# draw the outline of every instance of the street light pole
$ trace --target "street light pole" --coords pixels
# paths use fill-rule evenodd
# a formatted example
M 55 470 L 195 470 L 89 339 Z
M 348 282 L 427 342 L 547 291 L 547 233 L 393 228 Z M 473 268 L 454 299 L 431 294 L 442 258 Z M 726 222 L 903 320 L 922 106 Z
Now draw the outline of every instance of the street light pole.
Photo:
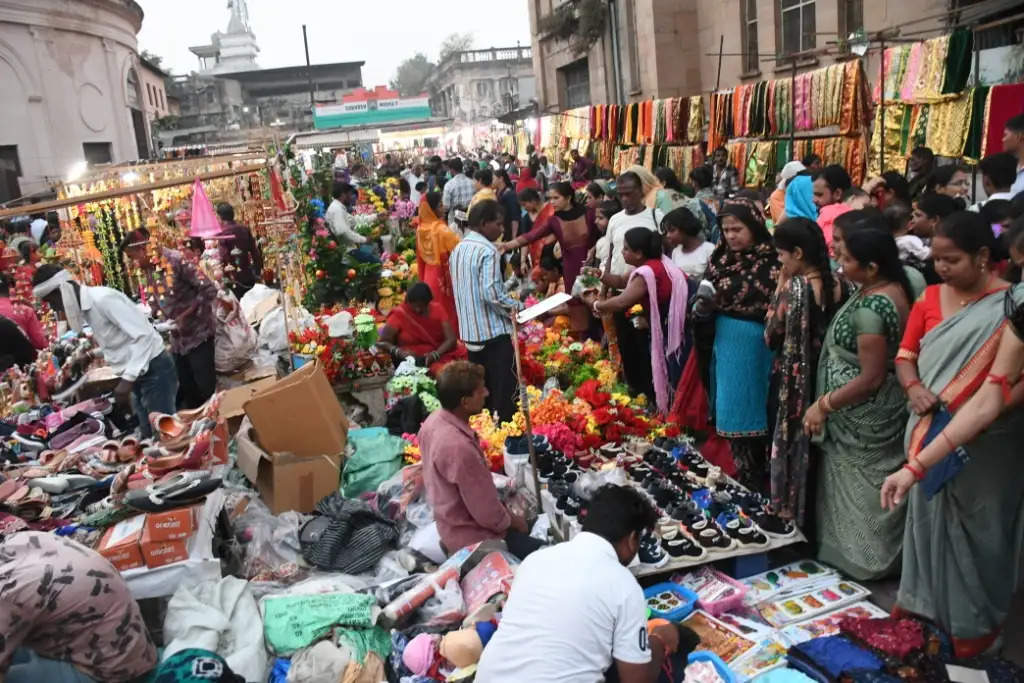
M 315 106 L 314 91 L 311 71 L 306 24 L 302 24 L 302 29 L 305 53 L 306 65 L 306 72 L 308 84 L 311 110 L 311 115 L 315 115 Z

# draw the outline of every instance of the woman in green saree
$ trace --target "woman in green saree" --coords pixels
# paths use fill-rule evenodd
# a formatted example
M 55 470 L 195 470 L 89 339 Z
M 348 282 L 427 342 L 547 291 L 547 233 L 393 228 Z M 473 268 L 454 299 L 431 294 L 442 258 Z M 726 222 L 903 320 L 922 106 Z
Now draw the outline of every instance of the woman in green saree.
M 998 249 L 991 227 L 978 213 L 960 212 L 947 217 L 940 223 L 932 246 L 936 272 L 945 284 L 930 286 L 912 310 L 896 367 L 913 409 L 906 430 L 907 463 L 885 483 L 907 481 L 904 492 L 955 447 L 964 444 L 970 461 L 937 492 L 932 486 L 917 486 L 909 495 L 901 581 L 897 600 L 898 608 L 934 620 L 952 635 L 957 657 L 972 657 L 985 651 L 993 644 L 1005 619 L 1024 563 L 1024 504 L 1021 492 L 1024 463 L 1014 445 L 1024 440 L 1024 411 L 1010 410 L 968 440 L 951 438 L 962 413 L 979 410 L 972 397 L 984 391 L 1002 397 L 1003 386 L 1009 395 L 1008 371 L 996 368 L 1008 325 L 1005 310 L 1016 311 L 1024 290 L 1008 296 L 1008 284 L 989 271 Z M 925 448 L 923 442 L 940 406 L 954 415 L 954 421 Z M 895 507 L 883 494 L 883 507 Z M 1019 377 L 1019 366 L 1011 379 Z
M 817 374 L 817 399 L 804 416 L 804 430 L 820 443 L 820 460 L 815 512 L 819 559 L 857 580 L 870 580 L 890 575 L 898 568 L 905 516 L 904 510 L 882 510 L 877 492 L 884 479 L 903 463 L 902 438 L 907 416 L 905 400 L 894 373 L 893 363 L 910 307 L 911 291 L 891 233 L 868 229 L 846 236 L 840 263 L 845 277 L 860 287 L 837 312 L 826 334 Z

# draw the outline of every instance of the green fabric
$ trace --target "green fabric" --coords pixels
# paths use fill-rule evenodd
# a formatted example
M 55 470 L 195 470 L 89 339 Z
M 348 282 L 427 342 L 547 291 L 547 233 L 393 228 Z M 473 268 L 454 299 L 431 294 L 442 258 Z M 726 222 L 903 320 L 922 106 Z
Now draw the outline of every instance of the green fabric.
M 236 677 L 222 656 L 214 652 L 203 649 L 191 648 L 176 653 L 160 664 L 148 680 L 152 683 L 216 683 L 221 682 L 230 683 L 243 680 L 240 676 Z M 197 664 L 201 671 L 221 671 L 220 675 L 215 678 L 212 673 L 203 675 L 196 673 Z
M 336 630 L 338 644 L 347 646 L 353 652 L 353 660 L 362 663 L 368 652 L 374 652 L 386 661 L 391 652 L 391 639 L 389 633 L 385 630 L 377 626 L 367 629 L 341 628 Z
M 905 265 L 903 268 L 909 282 L 914 298 L 914 302 L 918 299 L 925 289 L 927 284 L 923 274 L 914 267 Z
M 857 335 L 883 333 L 886 339 L 888 371 L 881 387 L 867 400 L 859 404 L 843 407 L 828 415 L 820 442 L 821 453 L 816 504 L 819 559 L 857 580 L 871 580 L 892 574 L 898 567 L 906 510 L 904 505 L 893 511 L 883 511 L 880 506 L 879 490 L 885 478 L 901 467 L 904 460 L 902 437 L 907 418 L 906 399 L 893 371 L 893 363 L 902 332 L 902 323 L 894 304 L 886 295 L 878 294 L 863 297 L 855 294 L 838 311 L 828 330 L 820 360 L 817 381 L 817 396 L 842 387 L 861 373 L 857 351 Z
M 980 160 L 982 142 L 984 135 L 985 112 L 990 86 L 980 86 L 975 88 L 968 134 L 965 145 L 964 157 L 973 160 Z
M 286 656 L 313 643 L 328 634 L 334 625 L 367 628 L 373 626 L 375 618 L 374 614 L 375 600 L 372 595 L 349 593 L 329 593 L 308 595 L 290 595 L 269 597 L 264 600 L 264 628 L 266 643 L 275 654 Z
M 912 117 L 912 109 L 909 105 L 905 105 L 905 110 L 903 114 L 900 135 L 900 154 L 906 156 L 908 153 L 909 149 L 908 145 L 910 137 L 910 129 Z
M 389 434 L 384 427 L 349 430 L 349 443 L 354 447 L 354 453 L 346 460 L 342 478 L 342 493 L 347 498 L 354 498 L 364 493 L 375 491 L 379 484 L 392 476 L 401 469 L 403 453 L 407 444 L 403 439 Z
M 943 84 L 941 92 L 945 94 L 955 94 L 963 91 L 972 68 L 973 31 L 961 28 L 954 31 L 950 37 Z
M 1016 583 L 1024 568 L 1024 502 L 1020 488 L 1024 477 L 1024 462 L 1017 448 L 1007 446 L 1024 441 L 1024 411 L 1010 410 L 964 447 L 971 458 L 963 470 L 929 501 L 919 485 L 911 489 L 904 543 L 903 571 L 897 600 L 901 607 L 931 619 L 957 638 L 978 639 L 1001 627 L 1008 615 Z M 984 298 L 940 323 L 923 337 L 917 366 L 924 385 L 936 393 L 948 385 L 1004 321 L 1003 306 L 1006 293 L 1000 292 Z M 920 418 L 912 414 L 907 427 L 907 443 Z M 1018 303 L 1024 298 L 1024 287 L 1013 290 Z

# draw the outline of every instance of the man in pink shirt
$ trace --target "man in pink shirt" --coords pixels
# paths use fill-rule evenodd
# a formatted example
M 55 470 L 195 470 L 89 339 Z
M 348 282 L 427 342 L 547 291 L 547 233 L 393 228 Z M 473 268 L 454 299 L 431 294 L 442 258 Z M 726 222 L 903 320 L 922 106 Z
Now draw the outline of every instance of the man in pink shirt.
M 500 501 L 476 433 L 469 424 L 469 417 L 483 410 L 488 393 L 484 381 L 484 367 L 467 361 L 455 361 L 446 365 L 437 377 L 437 392 L 442 407 L 425 420 L 418 434 L 422 458 L 425 489 L 445 552 L 450 553 L 468 545 L 491 539 L 505 539 L 511 553 L 521 558 L 540 547 L 541 543 L 529 536 L 526 521 L 521 517 L 510 512 Z
M 813 200 L 819 211 L 817 222 L 824 234 L 827 246 L 832 246 L 833 224 L 836 217 L 852 209 L 846 205 L 841 203 L 843 195 L 851 186 L 851 179 L 848 173 L 841 165 L 831 164 L 813 175 Z
M 18 325 L 27 338 L 36 349 L 43 349 L 47 347 L 48 343 L 41 324 L 33 308 L 24 304 L 13 302 L 9 297 L 10 282 L 7 276 L 0 273 L 0 315 L 7 318 Z

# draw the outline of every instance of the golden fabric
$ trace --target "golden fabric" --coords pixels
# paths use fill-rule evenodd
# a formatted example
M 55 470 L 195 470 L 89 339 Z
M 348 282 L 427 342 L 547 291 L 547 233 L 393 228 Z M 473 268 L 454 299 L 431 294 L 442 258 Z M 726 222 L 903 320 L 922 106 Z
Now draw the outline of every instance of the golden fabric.
M 774 156 L 775 142 L 754 142 L 750 148 L 744 176 L 743 185 L 747 187 L 758 187 L 764 184 L 767 178 L 767 172 Z
M 952 157 L 962 157 L 969 128 L 970 119 L 973 103 L 973 89 L 966 94 L 953 100 L 932 104 L 929 109 L 926 138 L 928 146 L 938 155 Z
M 906 114 L 906 107 L 900 103 L 890 103 L 884 106 L 885 114 L 884 148 L 885 152 L 884 167 L 879 167 L 880 141 L 882 137 L 881 117 L 882 107 L 878 107 L 872 134 L 868 162 L 868 176 L 873 177 L 879 176 L 886 170 L 903 168 L 905 161 L 901 153 L 901 142 L 903 118 Z
M 940 99 L 942 86 L 945 75 L 945 64 L 948 53 L 950 36 L 946 35 L 926 41 L 923 49 L 921 70 L 914 91 L 915 101 L 932 101 Z
M 419 225 L 416 231 L 416 247 L 417 257 L 426 264 L 436 266 L 441 264 L 443 256 L 450 253 L 459 242 L 459 237 L 434 212 L 427 201 L 422 200 L 419 207 Z
M 687 134 L 687 142 L 698 142 L 703 139 L 704 117 L 704 111 L 703 100 L 700 95 L 689 97 L 689 116 Z
M 982 137 L 981 156 L 983 157 L 987 155 L 987 144 L 988 138 L 987 131 L 989 130 L 991 103 L 992 95 L 994 88 L 990 88 L 986 96 L 986 103 L 984 111 L 984 120 L 982 128 Z

